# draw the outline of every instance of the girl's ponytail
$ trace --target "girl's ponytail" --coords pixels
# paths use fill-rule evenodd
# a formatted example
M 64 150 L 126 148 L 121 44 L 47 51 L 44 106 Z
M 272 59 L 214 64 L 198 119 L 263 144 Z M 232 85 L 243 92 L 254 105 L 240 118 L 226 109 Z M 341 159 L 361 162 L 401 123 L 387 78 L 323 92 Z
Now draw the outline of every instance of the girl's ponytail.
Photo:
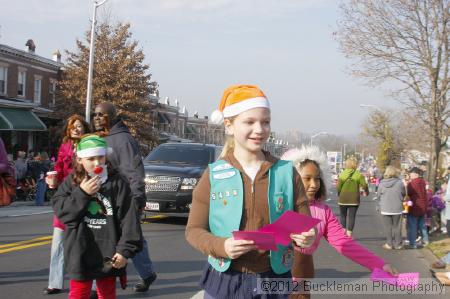
M 235 143 L 234 136 L 230 135 L 227 135 L 226 138 L 226 140 L 221 153 L 219 157 L 219 159 L 224 158 L 229 152 L 234 150 Z

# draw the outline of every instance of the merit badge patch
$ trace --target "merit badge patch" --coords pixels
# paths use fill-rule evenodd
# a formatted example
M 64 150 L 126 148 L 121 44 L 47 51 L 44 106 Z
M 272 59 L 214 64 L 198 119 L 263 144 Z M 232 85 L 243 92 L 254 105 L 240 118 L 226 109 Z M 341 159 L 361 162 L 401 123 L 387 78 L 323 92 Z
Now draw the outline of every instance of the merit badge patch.
M 276 201 L 276 208 L 277 212 L 283 211 L 284 210 L 284 206 L 283 197 L 278 197 Z
M 286 267 L 290 268 L 291 267 L 293 263 L 294 255 L 292 248 L 287 248 L 283 254 L 282 257 L 282 264 Z
M 216 173 L 218 174 L 213 174 L 213 178 L 216 179 L 220 180 L 223 179 L 227 179 L 233 177 L 235 174 L 236 176 L 236 171 L 226 171 L 228 172 Z
M 225 170 L 233 168 L 233 166 L 227 163 L 219 165 L 218 165 L 213 168 L 212 171 L 214 172 L 218 171 Z

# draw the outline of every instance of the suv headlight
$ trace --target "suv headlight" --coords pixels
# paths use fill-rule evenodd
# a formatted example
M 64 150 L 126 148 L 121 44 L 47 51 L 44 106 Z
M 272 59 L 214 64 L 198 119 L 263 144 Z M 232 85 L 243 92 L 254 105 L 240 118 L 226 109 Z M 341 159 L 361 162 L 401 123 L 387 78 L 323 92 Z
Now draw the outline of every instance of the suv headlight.
M 183 190 L 190 190 L 194 189 L 194 188 L 197 183 L 198 179 L 196 178 L 183 178 L 182 183 L 180 189 Z

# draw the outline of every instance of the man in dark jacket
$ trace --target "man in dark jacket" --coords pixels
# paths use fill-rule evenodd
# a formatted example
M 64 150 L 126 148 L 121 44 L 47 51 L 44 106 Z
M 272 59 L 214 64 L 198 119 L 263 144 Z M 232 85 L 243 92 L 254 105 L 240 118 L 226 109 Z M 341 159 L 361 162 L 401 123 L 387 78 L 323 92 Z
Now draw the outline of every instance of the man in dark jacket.
M 93 116 L 94 131 L 103 133 L 109 147 L 113 149 L 112 153 L 108 155 L 108 160 L 119 173 L 130 185 L 133 200 L 135 200 L 141 211 L 144 209 L 146 202 L 144 178 L 145 174 L 142 159 L 137 141 L 132 136 L 128 128 L 124 123 L 117 115 L 116 110 L 113 104 L 109 102 L 105 102 L 96 106 Z M 132 260 L 135 267 L 142 281 L 133 287 L 136 292 L 146 292 L 157 276 L 154 271 L 152 262 L 149 256 L 147 240 L 143 237 L 143 250 L 136 254 Z
M 428 234 L 425 225 L 424 221 L 428 203 L 428 200 L 426 190 L 426 182 L 420 177 L 421 173 L 420 169 L 414 166 L 410 171 L 410 181 L 407 186 L 407 193 L 409 197 L 412 202 L 407 218 L 407 234 L 409 242 L 409 248 L 413 249 L 417 249 L 416 239 L 418 230 L 420 230 L 422 234 L 423 242 L 425 245 L 429 243 Z

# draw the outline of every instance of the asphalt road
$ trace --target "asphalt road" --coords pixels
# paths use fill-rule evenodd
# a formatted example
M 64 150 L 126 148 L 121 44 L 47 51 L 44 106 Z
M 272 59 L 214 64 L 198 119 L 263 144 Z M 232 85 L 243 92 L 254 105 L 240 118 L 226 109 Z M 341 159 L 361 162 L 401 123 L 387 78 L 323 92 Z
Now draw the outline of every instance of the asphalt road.
M 3 217 L 0 208 L 0 298 L 28 299 L 33 298 L 50 298 L 42 293 L 42 289 L 47 286 L 50 249 L 50 242 L 52 217 L 52 213 L 13 217 Z M 131 287 L 124 291 L 118 290 L 118 298 L 190 298 L 200 291 L 197 285 L 206 259 L 186 243 L 184 236 L 186 219 L 169 217 L 171 218 L 153 219 L 143 225 L 144 236 L 149 240 L 151 255 L 158 277 L 148 293 L 142 294 L 133 293 Z M 425 250 L 412 250 L 388 251 L 381 248 L 384 241 L 380 217 L 375 213 L 374 202 L 369 198 L 365 198 L 357 214 L 357 220 L 354 237 L 360 242 L 392 264 L 401 272 L 420 272 L 422 278 L 430 278 L 428 267 L 433 257 Z M 314 256 L 316 271 L 316 277 L 325 278 L 348 278 L 352 280 L 369 277 L 368 270 L 350 261 L 336 253 L 326 242 L 322 241 L 321 246 Z M 131 263 L 129 267 L 129 285 L 131 286 L 139 280 Z M 364 298 L 392 298 L 392 295 L 364 295 Z M 341 298 L 362 298 L 361 293 L 352 295 L 340 295 Z M 67 298 L 67 282 L 64 294 L 49 296 L 53 298 Z M 336 298 L 336 295 L 314 295 L 313 298 Z M 336 210 L 335 200 L 331 200 L 327 203 Z M 408 298 L 426 298 L 422 295 L 409 295 Z M 449 298 L 444 295 L 436 296 L 432 298 Z M 27 207 L 28 210 L 32 211 L 34 207 Z M 41 208 L 40 213 L 46 213 Z M 446 292 L 450 292 L 448 286 Z

